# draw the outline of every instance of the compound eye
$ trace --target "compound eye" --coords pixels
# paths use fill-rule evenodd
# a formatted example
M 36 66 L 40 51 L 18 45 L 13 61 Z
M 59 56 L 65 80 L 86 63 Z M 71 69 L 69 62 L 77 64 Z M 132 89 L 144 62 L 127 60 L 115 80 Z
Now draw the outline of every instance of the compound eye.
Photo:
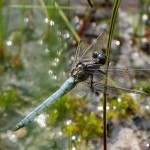
M 92 56 L 92 58 L 98 58 L 98 53 L 96 52 L 94 52 Z
M 103 65 L 106 63 L 106 55 L 104 53 L 100 53 L 98 57 L 99 57 L 99 63 Z

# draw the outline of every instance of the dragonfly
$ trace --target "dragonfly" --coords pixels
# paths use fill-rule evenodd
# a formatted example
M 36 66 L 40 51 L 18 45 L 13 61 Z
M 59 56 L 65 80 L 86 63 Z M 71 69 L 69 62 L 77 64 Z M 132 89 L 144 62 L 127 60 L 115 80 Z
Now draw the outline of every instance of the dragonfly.
M 102 32 L 92 44 L 89 44 L 83 41 L 79 42 L 76 52 L 75 59 L 73 64 L 73 68 L 71 71 L 71 75 L 58 90 L 44 101 L 38 106 L 28 115 L 22 120 L 18 123 L 14 129 L 14 131 L 16 131 L 25 126 L 26 126 L 38 116 L 41 114 L 49 107 L 63 96 L 72 90 L 77 84 L 82 83 L 88 85 L 88 86 L 92 92 L 93 92 L 97 95 L 101 92 L 103 91 L 104 83 L 104 77 L 106 73 L 106 53 L 104 50 L 106 47 L 108 39 L 109 34 L 108 30 L 103 30 Z M 146 96 L 150 96 L 150 94 L 145 93 L 141 91 L 131 89 L 132 87 L 133 78 L 136 72 L 141 72 L 146 71 L 144 72 L 150 73 L 150 69 L 145 69 L 125 68 L 121 68 L 109 67 L 108 72 L 108 77 L 107 94 L 109 94 L 109 92 L 122 91 L 128 92 L 131 93 L 141 94 Z M 120 84 L 124 84 L 124 87 L 121 87 Z M 122 82 L 125 81 L 124 83 Z

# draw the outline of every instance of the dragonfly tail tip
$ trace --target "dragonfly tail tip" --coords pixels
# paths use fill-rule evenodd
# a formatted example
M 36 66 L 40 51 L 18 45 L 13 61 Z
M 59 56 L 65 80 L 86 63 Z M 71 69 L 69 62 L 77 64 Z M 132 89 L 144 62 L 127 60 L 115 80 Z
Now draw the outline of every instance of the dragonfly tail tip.
M 19 129 L 24 127 L 26 125 L 20 124 L 19 124 L 12 130 L 15 131 L 19 130 Z

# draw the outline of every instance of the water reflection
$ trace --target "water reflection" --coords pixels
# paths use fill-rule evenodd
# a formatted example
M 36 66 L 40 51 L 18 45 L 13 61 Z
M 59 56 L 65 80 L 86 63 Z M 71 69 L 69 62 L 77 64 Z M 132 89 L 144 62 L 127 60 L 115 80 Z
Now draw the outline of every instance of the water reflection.
M 56 80 L 57 78 L 57 76 L 52 76 L 52 79 Z
M 27 23 L 29 22 L 29 20 L 26 16 L 26 18 L 24 18 L 24 22 Z
M 150 147 L 150 144 L 148 143 L 145 145 L 148 147 Z
M 6 40 L 6 45 L 9 46 L 13 45 L 12 44 L 12 41 L 8 40 L 7 42 Z
M 35 120 L 39 125 L 41 127 L 46 127 L 46 115 L 44 114 L 42 114 L 38 116 Z
M 106 109 L 109 110 L 111 108 L 108 106 L 106 106 Z
M 98 106 L 97 109 L 99 111 L 103 111 L 103 106 Z
M 48 48 L 46 48 L 45 51 L 46 55 L 47 54 L 50 52 Z
M 17 140 L 17 138 L 15 134 L 14 134 L 10 131 L 8 131 L 7 134 L 8 138 L 13 142 L 16 142 Z
M 39 45 L 43 45 L 43 40 L 40 40 L 38 41 Z
M 116 40 L 115 43 L 118 47 L 120 45 L 120 41 Z
M 72 141 L 73 139 L 73 142 L 76 138 L 77 137 L 73 135 L 71 138 Z
M 44 18 L 44 23 L 48 23 L 49 21 L 49 19 L 48 18 Z
M 145 106 L 145 107 L 147 110 L 150 109 L 150 106 L 148 105 Z
M 66 33 L 64 33 L 64 38 L 67 39 L 71 36 L 70 35 L 66 30 Z
M 50 25 L 53 26 L 54 25 L 54 21 L 52 20 L 50 20 Z
M 113 108 L 115 111 L 117 107 L 114 105 Z
M 52 70 L 48 70 L 48 74 L 52 75 L 53 73 L 53 71 Z
M 60 48 L 59 51 L 56 52 L 59 57 L 62 53 L 64 51 L 62 50 L 64 49 Z
M 148 15 L 146 14 L 145 13 L 142 17 L 143 21 L 147 21 L 148 19 Z
M 58 133 L 58 136 L 62 136 L 62 132 L 60 130 Z
M 53 60 L 57 63 L 59 63 L 59 58 L 56 58 Z
M 72 122 L 72 120 L 67 120 L 66 123 L 66 125 L 70 125 Z
M 54 26 L 54 21 L 52 20 L 47 19 L 49 18 L 44 18 L 44 23 L 51 25 L 49 26 Z
M 117 99 L 119 103 L 121 102 L 121 98 L 119 98 Z

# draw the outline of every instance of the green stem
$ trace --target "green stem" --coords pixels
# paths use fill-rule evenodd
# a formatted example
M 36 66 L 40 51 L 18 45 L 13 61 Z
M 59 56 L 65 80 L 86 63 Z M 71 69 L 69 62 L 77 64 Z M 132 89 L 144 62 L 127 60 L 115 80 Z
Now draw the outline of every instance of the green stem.
M 2 13 L 3 1 L 1 1 L 0 4 L 0 62 L 4 61 L 4 37 L 3 24 Z
M 79 36 L 76 32 L 72 26 L 64 13 L 61 9 L 57 2 L 55 2 L 55 5 L 57 9 L 59 14 L 63 20 L 66 24 L 69 29 L 75 38 L 78 42 L 81 40 Z
M 142 36 L 144 29 L 143 19 L 142 18 L 144 13 L 145 3 L 146 5 L 145 0 L 140 0 L 140 4 L 141 8 L 139 14 L 139 18 L 137 26 L 138 32 L 137 32 L 139 37 L 138 42 L 138 48 L 140 49 L 142 42 Z
M 104 94 L 103 109 L 103 121 L 104 135 L 103 139 L 104 145 L 104 150 L 107 150 L 107 113 L 106 109 L 107 103 L 107 90 L 108 76 L 109 60 L 111 49 L 111 45 L 113 33 L 116 20 L 118 11 L 120 5 L 120 1 L 122 0 L 115 0 L 114 2 L 113 11 L 111 19 L 110 29 L 109 33 L 109 37 L 107 47 L 107 52 L 106 56 L 107 54 L 106 65 L 106 73 L 104 83 L 105 87 L 104 85 Z
M 59 8 L 63 10 L 67 10 L 80 9 L 85 9 L 85 7 L 81 6 L 59 6 Z M 25 8 L 34 8 L 32 9 L 36 8 L 34 9 L 39 9 L 43 8 L 43 6 L 33 5 L 26 5 Z M 21 9 L 25 7 L 21 5 L 10 5 L 9 7 L 14 8 L 16 8 Z M 48 5 L 50 6 L 45 6 L 45 8 L 50 9 L 54 9 L 55 7 L 56 6 L 52 6 Z

